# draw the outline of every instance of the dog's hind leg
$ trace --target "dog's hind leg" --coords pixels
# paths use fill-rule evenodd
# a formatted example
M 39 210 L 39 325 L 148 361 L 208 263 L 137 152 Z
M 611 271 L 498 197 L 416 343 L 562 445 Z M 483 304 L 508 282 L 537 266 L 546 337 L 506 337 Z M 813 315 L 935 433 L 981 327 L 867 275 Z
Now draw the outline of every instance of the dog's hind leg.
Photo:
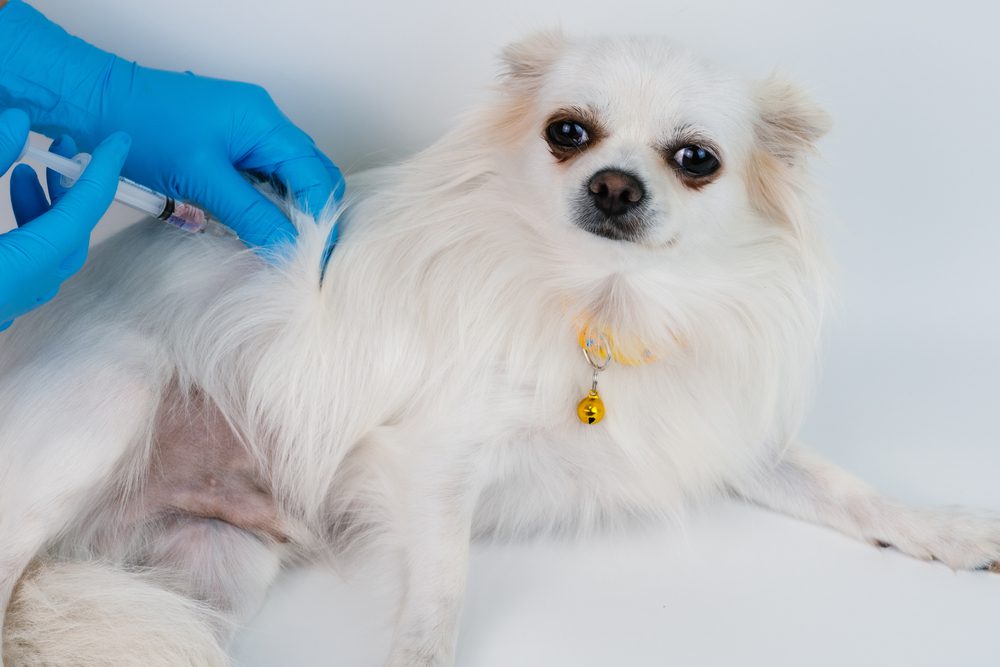
M 116 346 L 116 354 L 77 356 L 50 351 L 61 364 L 27 365 L 5 372 L 0 383 L 0 576 L 0 629 L 13 591 L 24 570 L 38 554 L 85 509 L 87 498 L 111 478 L 117 463 L 129 448 L 142 446 L 158 401 L 155 368 L 128 364 L 121 346 Z
M 233 631 L 249 619 L 262 605 L 267 591 L 281 569 L 283 546 L 261 538 L 221 520 L 188 516 L 173 516 L 155 524 L 154 536 L 140 562 L 164 573 L 171 588 L 220 612 L 220 618 L 230 621 L 226 626 L 215 628 L 220 640 L 226 642 Z
M 940 561 L 953 569 L 989 569 L 997 571 L 1000 560 L 1000 517 L 953 507 L 926 510 L 909 507 L 880 495 L 854 476 L 808 451 L 793 446 L 754 478 L 735 485 L 733 489 L 739 496 L 765 507 L 802 519 L 828 526 L 880 547 L 891 547 L 919 559 Z
M 128 561 L 169 573 L 169 585 L 188 597 L 206 603 L 237 625 L 258 609 L 288 550 L 301 527 L 283 515 L 273 497 L 268 475 L 213 402 L 197 387 L 182 391 L 177 382 L 169 382 L 163 395 L 157 418 L 141 504 L 147 514 L 132 541 L 140 546 L 137 552 L 127 556 Z M 218 636 L 224 640 L 228 632 L 222 628 Z

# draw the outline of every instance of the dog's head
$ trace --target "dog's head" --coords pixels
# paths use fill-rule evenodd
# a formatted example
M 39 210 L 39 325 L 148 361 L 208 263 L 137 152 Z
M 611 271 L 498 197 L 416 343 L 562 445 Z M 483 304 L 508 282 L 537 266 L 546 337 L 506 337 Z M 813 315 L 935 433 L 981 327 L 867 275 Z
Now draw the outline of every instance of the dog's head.
M 653 38 L 616 38 L 572 41 L 557 33 L 539 33 L 506 48 L 503 89 L 513 103 L 507 110 L 506 125 L 517 147 L 516 187 L 520 189 L 519 200 L 541 208 L 542 217 L 557 224 L 575 226 L 606 243 L 639 245 L 652 250 L 719 242 L 747 223 L 749 210 L 758 212 L 767 220 L 794 227 L 798 223 L 789 211 L 804 157 L 827 128 L 827 116 L 795 88 L 775 78 L 754 85 L 729 76 L 687 53 Z

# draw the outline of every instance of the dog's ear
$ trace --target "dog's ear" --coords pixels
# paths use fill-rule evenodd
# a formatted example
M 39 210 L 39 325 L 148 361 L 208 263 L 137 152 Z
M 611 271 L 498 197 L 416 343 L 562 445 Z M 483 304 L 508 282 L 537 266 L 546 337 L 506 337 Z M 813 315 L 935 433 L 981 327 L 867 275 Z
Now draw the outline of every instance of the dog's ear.
M 815 143 L 829 130 L 831 123 L 829 116 L 796 86 L 777 76 L 772 76 L 757 84 L 755 98 L 759 116 L 755 128 L 758 141 L 764 150 L 785 164 L 793 167 L 799 164 L 803 157 L 814 151 Z
M 533 89 L 540 85 L 545 75 L 553 64 L 568 48 L 570 41 L 560 30 L 534 32 L 528 36 L 505 47 L 500 55 L 503 66 L 502 77 L 505 81 Z
M 831 123 L 828 115 L 795 86 L 777 77 L 771 77 L 758 84 L 754 94 L 758 113 L 755 125 L 757 147 L 752 153 L 747 172 L 749 195 L 754 206 L 772 220 L 789 225 L 800 239 L 812 234 L 810 222 L 811 214 L 807 201 L 809 186 L 804 166 L 805 158 L 815 151 L 815 144 L 828 130 Z

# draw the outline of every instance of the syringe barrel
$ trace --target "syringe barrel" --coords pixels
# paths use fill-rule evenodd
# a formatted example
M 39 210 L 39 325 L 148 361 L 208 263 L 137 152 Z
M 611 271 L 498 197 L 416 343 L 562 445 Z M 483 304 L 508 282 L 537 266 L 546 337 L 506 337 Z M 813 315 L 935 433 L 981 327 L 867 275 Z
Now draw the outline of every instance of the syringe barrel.
M 164 212 L 167 202 L 167 197 L 148 189 L 125 178 L 121 177 L 115 198 L 118 201 L 155 217 L 160 217 Z
M 71 159 L 41 149 L 27 143 L 21 157 L 29 157 L 33 159 L 63 176 L 64 185 L 69 185 L 80 177 L 90 159 L 89 154 L 79 154 Z M 148 189 L 125 178 L 121 177 L 115 199 L 125 204 L 155 217 L 159 217 L 164 212 L 167 201 L 165 196 Z

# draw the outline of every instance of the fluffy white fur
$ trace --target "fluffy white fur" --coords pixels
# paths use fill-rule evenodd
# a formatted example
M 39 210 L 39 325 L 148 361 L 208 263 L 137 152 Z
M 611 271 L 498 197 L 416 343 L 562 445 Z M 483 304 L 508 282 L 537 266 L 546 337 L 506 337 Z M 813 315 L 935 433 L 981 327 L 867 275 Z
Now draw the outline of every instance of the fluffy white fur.
M 825 115 L 792 86 L 776 80 L 748 84 L 653 38 L 572 40 L 542 33 L 506 49 L 505 73 L 494 98 L 431 148 L 402 164 L 349 179 L 354 199 L 321 288 L 319 260 L 332 215 L 319 225 L 297 212 L 300 242 L 270 266 L 229 238 L 184 235 L 157 223 L 140 224 L 104 244 L 55 302 L 15 324 L 0 349 L 0 610 L 21 582 L 5 626 L 4 653 L 8 665 L 29 664 L 44 649 L 46 665 L 137 664 L 135 636 L 117 631 L 127 607 L 161 610 L 134 627 L 176 664 L 218 664 L 224 660 L 205 627 L 224 640 L 226 631 L 177 595 L 205 601 L 234 621 L 252 613 L 282 562 L 368 546 L 398 552 L 402 569 L 398 625 L 387 663 L 397 665 L 450 665 L 471 537 L 486 535 L 520 536 L 541 531 L 583 531 L 634 518 L 675 516 L 690 500 L 727 493 L 958 568 L 987 567 L 1000 557 L 1000 522 L 991 517 L 910 510 L 878 496 L 852 477 L 797 447 L 795 437 L 809 390 L 825 295 L 825 268 L 804 165 L 826 125 Z M 180 410 L 194 392 L 209 399 L 252 454 L 274 494 L 287 543 L 205 516 L 134 522 L 165 404 Z M 646 233 L 636 241 L 612 241 L 575 226 L 573 205 L 592 174 L 612 166 L 640 174 L 649 198 Z M 599 381 L 609 415 L 594 427 L 579 423 L 574 408 L 590 385 L 590 371 L 576 341 L 581 320 L 610 333 L 625 353 L 649 348 L 657 361 L 639 366 L 612 364 Z M 557 109 L 590 108 L 606 131 L 595 147 L 557 163 L 542 137 L 547 120 Z M 717 180 L 699 190 L 685 186 L 662 149 L 681 132 L 693 131 L 717 145 L 723 166 Z M 173 593 L 149 591 L 150 580 L 96 568 L 92 580 L 74 572 L 89 565 L 46 565 L 96 558 L 126 569 L 151 566 Z M 73 616 L 74 630 L 50 635 L 50 628 Z M 199 658 L 165 652 L 172 646 L 188 646 Z
M 226 653 L 215 635 L 221 619 L 212 610 L 170 590 L 147 573 L 130 573 L 99 563 L 76 562 L 41 565 L 34 571 L 29 571 L 19 587 L 17 597 L 9 609 L 4 638 L 4 658 L 17 667 L 50 667 L 54 665 L 68 665 L 112 667 L 176 667 L 180 665 L 223 665 L 227 663 Z

